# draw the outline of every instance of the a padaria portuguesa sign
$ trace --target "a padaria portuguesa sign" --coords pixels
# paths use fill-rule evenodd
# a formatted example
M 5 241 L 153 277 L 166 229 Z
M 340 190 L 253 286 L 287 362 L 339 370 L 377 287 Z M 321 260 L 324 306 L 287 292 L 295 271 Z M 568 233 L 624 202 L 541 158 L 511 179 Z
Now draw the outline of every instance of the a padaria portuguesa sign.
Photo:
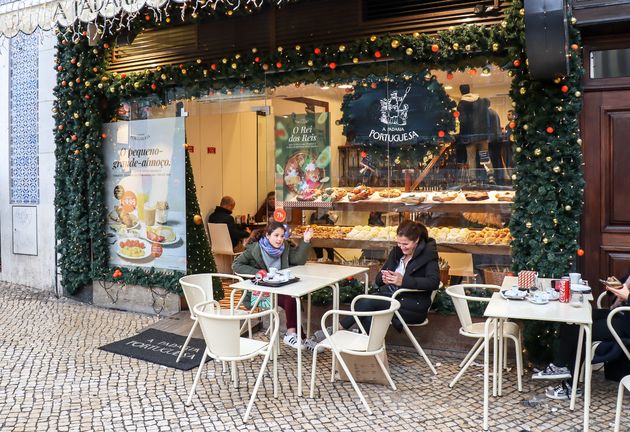
M 350 144 L 390 147 L 423 146 L 431 147 L 441 141 L 449 140 L 448 133 L 454 126 L 451 113 L 454 103 L 446 94 L 443 88 L 435 78 L 426 79 L 422 76 L 418 78 L 398 77 L 386 81 L 374 82 L 365 86 L 356 86 L 354 92 L 346 95 L 342 106 L 344 133 Z

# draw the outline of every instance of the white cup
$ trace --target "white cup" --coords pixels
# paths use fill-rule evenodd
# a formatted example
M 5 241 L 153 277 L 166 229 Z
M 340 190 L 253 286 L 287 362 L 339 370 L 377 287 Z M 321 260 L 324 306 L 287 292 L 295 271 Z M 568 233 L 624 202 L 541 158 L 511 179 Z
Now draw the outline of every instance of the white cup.
M 291 279 L 292 277 L 292 272 L 290 270 L 286 270 L 283 272 L 284 274 L 287 278 L 287 280 Z
M 268 275 L 270 276 L 274 276 L 278 273 L 278 269 L 274 267 L 270 267 L 268 270 Z
M 569 276 L 571 284 L 579 284 L 581 279 L 581 274 L 579 273 L 569 273 Z

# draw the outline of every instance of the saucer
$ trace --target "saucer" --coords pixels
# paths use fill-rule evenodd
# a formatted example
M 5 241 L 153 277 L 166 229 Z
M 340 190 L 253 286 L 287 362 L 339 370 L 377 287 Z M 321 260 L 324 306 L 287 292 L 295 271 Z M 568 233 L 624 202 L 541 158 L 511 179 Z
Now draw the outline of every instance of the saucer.
M 530 303 L 538 305 L 543 305 L 548 303 L 549 301 L 550 300 L 540 298 L 538 299 L 537 299 L 533 297 L 529 297 L 528 300 Z
M 512 300 L 524 300 L 526 297 L 527 293 L 526 291 L 514 290 L 504 290 L 500 292 L 501 296 L 505 299 Z

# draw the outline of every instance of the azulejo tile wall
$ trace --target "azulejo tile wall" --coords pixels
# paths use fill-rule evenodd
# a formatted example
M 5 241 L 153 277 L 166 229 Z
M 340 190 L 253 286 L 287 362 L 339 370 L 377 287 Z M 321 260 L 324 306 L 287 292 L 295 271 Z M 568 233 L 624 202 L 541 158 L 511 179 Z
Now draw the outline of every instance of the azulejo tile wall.
M 38 115 L 39 85 L 38 81 L 39 31 L 30 35 L 18 34 L 10 40 L 10 102 L 10 144 L 9 148 L 10 166 L 10 200 L 12 204 L 39 204 L 39 153 Z

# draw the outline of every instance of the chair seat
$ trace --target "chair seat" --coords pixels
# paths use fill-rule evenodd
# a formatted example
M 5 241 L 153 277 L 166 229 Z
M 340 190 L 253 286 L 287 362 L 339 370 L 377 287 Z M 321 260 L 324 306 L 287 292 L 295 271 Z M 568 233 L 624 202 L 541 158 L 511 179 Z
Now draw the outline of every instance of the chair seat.
M 330 338 L 321 342 L 320 345 L 325 347 L 331 350 L 330 340 L 331 339 L 338 349 L 344 351 L 349 351 L 366 352 L 367 350 L 369 340 L 369 336 L 344 330 L 340 330 L 332 334 Z
M 258 351 L 267 346 L 269 342 L 265 341 L 240 337 L 240 356 L 246 356 Z
M 480 322 L 476 323 L 473 323 L 465 328 L 460 328 L 460 334 L 464 336 L 478 338 L 484 337 L 485 326 L 485 322 Z M 518 336 L 520 331 L 519 327 L 516 323 L 508 321 L 503 324 L 503 330 L 504 336 Z

